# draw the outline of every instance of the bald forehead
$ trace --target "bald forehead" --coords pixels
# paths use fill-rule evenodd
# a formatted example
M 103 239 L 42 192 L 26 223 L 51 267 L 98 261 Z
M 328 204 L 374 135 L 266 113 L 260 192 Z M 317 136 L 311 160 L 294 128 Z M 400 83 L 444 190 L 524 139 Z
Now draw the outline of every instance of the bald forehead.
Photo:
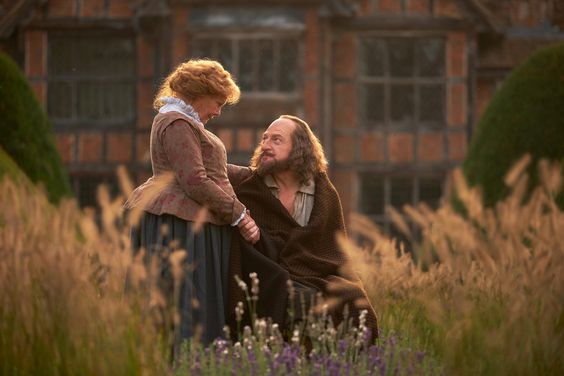
M 272 134 L 276 133 L 288 136 L 291 135 L 296 126 L 295 122 L 289 119 L 284 118 L 280 118 L 272 122 L 268 128 L 265 133 Z

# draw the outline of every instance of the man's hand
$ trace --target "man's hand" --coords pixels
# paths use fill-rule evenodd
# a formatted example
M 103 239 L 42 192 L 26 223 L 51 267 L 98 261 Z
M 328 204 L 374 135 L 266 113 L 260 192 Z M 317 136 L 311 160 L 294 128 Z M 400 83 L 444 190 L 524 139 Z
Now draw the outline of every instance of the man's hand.
M 239 230 L 244 239 L 254 245 L 260 238 L 260 230 L 250 215 L 250 211 L 247 211 L 245 216 L 238 225 Z

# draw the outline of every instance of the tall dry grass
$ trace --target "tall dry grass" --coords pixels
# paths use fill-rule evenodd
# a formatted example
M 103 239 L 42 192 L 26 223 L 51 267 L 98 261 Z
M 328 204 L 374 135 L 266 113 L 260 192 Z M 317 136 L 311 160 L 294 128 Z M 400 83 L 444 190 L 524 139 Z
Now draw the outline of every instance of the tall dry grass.
M 127 268 L 131 264 L 127 234 L 119 224 L 121 198 L 111 201 L 105 190 L 100 189 L 100 201 L 104 209 L 101 232 L 92 211 L 81 212 L 73 201 L 63 201 L 58 208 L 48 203 L 43 193 L 28 185 L 5 179 L 0 182 L 0 375 L 63 375 L 70 374 L 93 375 L 133 375 L 163 373 L 167 363 L 157 335 L 143 305 L 138 304 L 133 294 L 128 300 L 124 296 L 124 279 Z
M 447 202 L 435 212 L 423 205 L 405 208 L 405 214 L 421 228 L 422 240 L 413 239 L 415 260 L 407 253 L 398 255 L 394 241 L 386 237 L 366 218 L 354 216 L 350 227 L 352 234 L 360 234 L 366 241 L 361 247 L 352 238 L 340 240 L 354 261 L 378 313 L 384 336 L 400 336 L 401 348 L 423 350 L 440 364 L 429 368 L 427 373 L 466 374 L 564 375 L 564 317 L 564 214 L 555 206 L 554 197 L 561 188 L 562 174 L 556 165 L 540 164 L 542 183 L 526 200 L 526 158 L 508 174 L 506 182 L 513 188 L 513 194 L 493 208 L 482 207 L 479 190 L 467 188 L 460 172 L 454 173 L 454 186 L 468 213 L 463 216 Z M 132 260 L 129 248 L 128 229 L 121 208 L 123 197 L 111 198 L 103 188 L 99 192 L 101 215 L 96 220 L 93 211 L 80 211 L 73 201 L 65 201 L 58 207 L 51 206 L 42 194 L 27 185 L 4 179 L 0 184 L 0 374 L 47 375 L 83 374 L 87 375 L 170 374 L 170 343 L 156 331 L 155 319 L 162 320 L 163 297 L 151 287 L 147 279 L 149 274 L 140 260 Z M 231 372 L 228 366 L 210 357 L 199 373 Z M 132 294 L 124 295 L 124 281 L 128 269 L 132 277 Z M 409 228 L 400 214 L 392 211 L 397 226 L 409 234 Z M 148 287 L 146 296 L 136 295 L 135 285 Z M 126 193 L 132 189 L 122 170 L 122 184 Z M 337 359 L 339 354 L 330 352 L 327 359 Z M 238 354 L 236 343 L 228 353 Z M 199 349 L 190 359 L 206 353 Z M 130 222 L 139 216 L 131 213 Z M 307 360 L 303 354 L 294 358 Z M 386 367 L 388 373 L 398 368 Z
M 530 158 L 525 157 L 507 174 L 506 184 L 512 188 L 512 194 L 493 208 L 483 207 L 479 190 L 467 186 L 460 171 L 453 173 L 454 188 L 467 211 L 464 215 L 447 202 L 435 212 L 424 205 L 404 208 L 404 214 L 422 230 L 422 240 L 413 239 L 415 260 L 408 252 L 398 255 L 394 241 L 385 236 L 366 218 L 357 215 L 352 218 L 352 231 L 368 241 L 362 246 L 350 240 L 340 239 L 350 253 L 370 293 L 384 330 L 398 332 L 409 341 L 435 355 L 444 365 L 446 374 L 471 375 L 563 375 L 564 370 L 564 214 L 553 201 L 562 186 L 562 174 L 558 166 L 542 161 L 539 166 L 542 182 L 531 194 L 527 194 L 527 177 L 525 170 Z M 412 237 L 404 217 L 391 209 L 396 226 Z

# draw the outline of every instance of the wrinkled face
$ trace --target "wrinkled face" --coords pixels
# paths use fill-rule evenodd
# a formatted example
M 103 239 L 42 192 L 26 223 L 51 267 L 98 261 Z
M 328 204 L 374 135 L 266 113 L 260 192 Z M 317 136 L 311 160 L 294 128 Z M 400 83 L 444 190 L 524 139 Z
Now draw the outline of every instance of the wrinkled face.
M 260 157 L 258 165 L 258 170 L 259 174 L 264 175 L 284 170 L 288 168 L 288 158 L 292 150 L 292 134 L 296 125 L 292 120 L 282 118 L 274 121 L 264 133 L 260 145 Z
M 191 105 L 198 114 L 202 123 L 205 124 L 213 118 L 217 117 L 221 114 L 221 110 L 225 103 L 225 99 L 217 96 L 204 96 L 192 101 Z

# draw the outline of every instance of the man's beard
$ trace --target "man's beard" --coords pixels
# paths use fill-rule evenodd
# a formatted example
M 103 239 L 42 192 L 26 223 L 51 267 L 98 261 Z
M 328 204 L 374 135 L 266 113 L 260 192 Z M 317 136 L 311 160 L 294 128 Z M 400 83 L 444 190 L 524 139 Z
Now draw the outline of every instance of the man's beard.
M 263 163 L 262 156 L 257 167 L 257 173 L 261 176 L 265 176 L 270 175 L 289 170 L 291 168 L 291 164 L 288 158 L 281 160 L 276 160 L 272 156 L 270 160 Z

